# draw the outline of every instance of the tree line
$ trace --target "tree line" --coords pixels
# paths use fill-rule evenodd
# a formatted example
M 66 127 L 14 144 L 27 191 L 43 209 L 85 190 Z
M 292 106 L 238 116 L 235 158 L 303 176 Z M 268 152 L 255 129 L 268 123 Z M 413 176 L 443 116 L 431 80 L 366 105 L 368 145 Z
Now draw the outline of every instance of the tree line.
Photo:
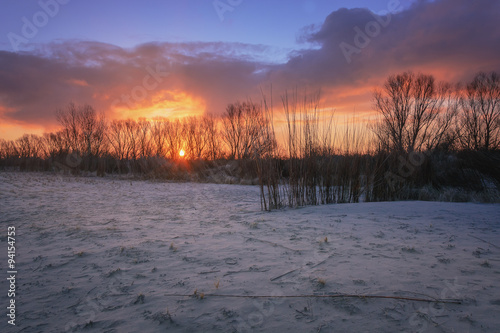
M 70 104 L 55 113 L 61 130 L 41 136 L 26 134 L 16 140 L 0 140 L 0 167 L 15 167 L 25 170 L 68 170 L 74 173 L 82 171 L 97 172 L 100 176 L 109 173 L 161 174 L 166 178 L 177 178 L 180 172 L 186 180 L 191 172 L 204 174 L 210 168 L 223 168 L 231 161 L 237 162 L 238 176 L 256 179 L 260 185 L 263 208 L 270 209 L 278 207 L 340 202 L 357 202 L 363 195 L 365 200 L 388 200 L 419 197 L 415 189 L 427 186 L 440 191 L 449 186 L 488 189 L 486 178 L 498 188 L 500 171 L 499 155 L 500 145 L 500 77 L 497 72 L 479 73 L 467 84 L 438 83 L 432 75 L 405 72 L 389 76 L 383 85 L 373 93 L 373 106 L 378 118 L 363 124 L 353 122 L 343 127 L 321 108 L 319 93 L 301 97 L 296 91 L 282 95 L 280 107 L 275 107 L 264 98 L 259 104 L 250 101 L 230 103 L 221 116 L 206 115 L 179 119 L 164 118 L 109 121 L 91 106 Z M 285 138 L 279 141 L 274 109 L 285 118 L 279 133 Z M 417 154 L 423 154 L 422 162 L 408 164 Z M 184 159 L 179 156 L 181 149 L 186 153 Z M 472 185 L 479 182 L 482 186 Z
M 76 105 L 72 102 L 65 108 L 56 111 L 56 118 L 61 128 L 58 132 L 46 133 L 42 136 L 26 134 L 16 140 L 0 140 L 0 156 L 3 166 L 17 166 L 24 170 L 52 169 L 55 161 L 63 161 L 69 154 L 78 160 L 78 165 L 67 165 L 73 169 L 85 171 L 100 171 L 121 173 L 136 172 L 144 172 L 140 162 L 151 158 L 178 161 L 180 151 L 184 150 L 186 159 L 212 161 L 221 160 L 250 159 L 268 143 L 263 140 L 262 132 L 266 124 L 259 105 L 251 102 L 237 102 L 227 106 L 224 116 L 220 117 L 208 115 L 187 117 L 180 119 L 169 119 L 165 118 L 116 120 L 108 121 L 90 105 Z
M 282 99 L 283 110 L 286 118 L 285 154 L 276 153 L 272 156 L 260 160 L 261 207 L 267 210 L 281 207 L 351 202 L 366 201 L 397 200 L 412 199 L 416 200 L 485 201 L 500 201 L 500 76 L 495 72 L 477 74 L 471 82 L 463 85 L 436 81 L 432 75 L 406 72 L 389 76 L 383 86 L 373 93 L 373 108 L 379 117 L 365 127 L 356 127 L 354 123 L 341 129 L 330 120 L 325 120 L 318 107 L 319 98 L 315 96 L 299 101 L 296 95 L 285 94 Z
M 383 90 L 376 91 L 374 95 L 374 108 L 382 118 L 373 129 L 382 149 L 392 151 L 432 150 L 440 148 L 489 151 L 498 150 L 500 146 L 500 75 L 495 72 L 477 74 L 473 80 L 464 86 L 453 86 L 447 82 L 436 83 L 433 76 L 421 74 L 416 75 L 410 72 L 406 72 L 398 75 L 390 76 L 386 82 Z

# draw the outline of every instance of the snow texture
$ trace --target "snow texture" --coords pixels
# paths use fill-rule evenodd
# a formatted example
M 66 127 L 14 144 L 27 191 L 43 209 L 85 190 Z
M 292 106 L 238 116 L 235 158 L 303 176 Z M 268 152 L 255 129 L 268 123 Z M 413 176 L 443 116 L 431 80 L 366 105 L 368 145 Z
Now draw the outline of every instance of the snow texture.
M 4 312 L 0 332 L 362 332 L 495 332 L 500 326 L 500 204 L 421 202 L 396 202 L 343 204 L 280 210 L 269 213 L 260 211 L 259 192 L 255 186 L 152 182 L 89 177 L 78 178 L 51 174 L 2 172 L 0 176 L 1 246 L 1 304 Z M 7 226 L 16 226 L 17 265 L 16 326 L 7 325 L 6 309 L 7 303 Z M 362 298 L 226 298 L 209 295 L 332 295 L 337 293 L 447 299 L 460 299 L 462 304 L 425 303 L 405 300 Z M 168 296 L 173 294 L 194 296 Z

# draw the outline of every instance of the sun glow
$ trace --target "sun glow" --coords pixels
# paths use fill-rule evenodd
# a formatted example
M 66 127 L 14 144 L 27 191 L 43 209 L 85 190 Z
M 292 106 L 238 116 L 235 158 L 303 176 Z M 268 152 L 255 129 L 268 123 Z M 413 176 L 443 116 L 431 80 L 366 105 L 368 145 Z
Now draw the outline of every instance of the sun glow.
M 206 108 L 205 101 L 200 98 L 179 90 L 159 90 L 157 91 L 152 91 L 143 99 L 134 100 L 133 98 L 124 101 L 117 98 L 111 107 L 114 114 L 111 118 L 125 119 L 129 119 L 147 118 L 151 119 L 156 117 L 181 118 L 188 116 L 195 116 L 202 115 Z
M 186 156 L 185 155 L 185 152 L 182 148 L 179 152 L 179 156 L 182 157 Z

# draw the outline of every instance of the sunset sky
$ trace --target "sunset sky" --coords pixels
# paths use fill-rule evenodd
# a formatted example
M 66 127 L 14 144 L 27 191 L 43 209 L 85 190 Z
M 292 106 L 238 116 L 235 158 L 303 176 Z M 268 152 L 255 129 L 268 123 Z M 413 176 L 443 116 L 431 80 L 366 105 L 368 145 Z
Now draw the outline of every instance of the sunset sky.
M 438 79 L 452 82 L 467 81 L 478 71 L 500 71 L 500 0 L 437 0 L 433 1 L 403 0 L 364 1 L 306 0 L 281 1 L 275 0 L 149 0 L 145 1 L 49 0 L 7 0 L 2 2 L 0 28 L 0 138 L 14 139 L 25 133 L 41 133 L 57 129 L 54 110 L 66 106 L 70 102 L 91 104 L 110 119 L 149 117 L 178 117 L 205 113 L 221 114 L 228 103 L 246 99 L 261 100 L 261 90 L 269 94 L 271 85 L 275 107 L 278 111 L 280 97 L 286 90 L 313 91 L 321 89 L 322 106 L 349 115 L 368 116 L 371 112 L 371 97 L 374 88 L 381 85 L 388 75 L 407 70 L 432 74 Z

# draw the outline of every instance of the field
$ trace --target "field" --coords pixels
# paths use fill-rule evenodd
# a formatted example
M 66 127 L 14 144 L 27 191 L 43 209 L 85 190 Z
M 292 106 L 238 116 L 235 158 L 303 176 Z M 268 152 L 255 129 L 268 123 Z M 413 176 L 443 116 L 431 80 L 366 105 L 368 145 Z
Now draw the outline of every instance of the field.
M 1 275 L 2 332 L 358 332 L 494 332 L 500 325 L 500 204 L 422 202 L 418 201 L 327 205 L 265 212 L 260 211 L 259 190 L 257 186 L 154 182 L 113 178 L 75 177 L 43 173 L 17 173 L 1 172 L 0 177 Z M 7 273 L 7 226 L 16 227 L 16 326 L 8 325 L 5 308 L 9 305 Z M 339 294 L 370 296 L 389 296 L 394 298 L 348 297 L 316 297 Z M 451 303 L 424 302 L 396 297 L 426 300 L 447 300 Z

